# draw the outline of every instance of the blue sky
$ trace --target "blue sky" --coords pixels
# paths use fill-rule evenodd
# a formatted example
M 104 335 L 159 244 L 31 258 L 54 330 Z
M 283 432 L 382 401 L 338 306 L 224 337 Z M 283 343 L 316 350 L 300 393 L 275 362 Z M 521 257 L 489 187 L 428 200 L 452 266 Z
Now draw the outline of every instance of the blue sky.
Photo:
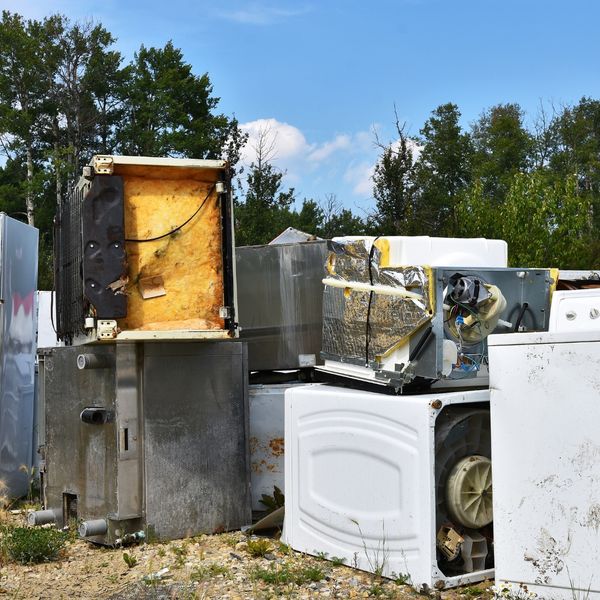
M 600 80 L 598 75 L 600 4 L 594 0 L 561 2 L 551 0 L 417 0 L 270 2 L 155 0 L 0 0 L 0 6 L 34 18 L 60 11 L 75 20 L 93 18 L 103 23 L 118 39 L 117 46 L 129 59 L 140 44 L 161 46 L 171 38 L 197 73 L 209 72 L 222 112 L 235 115 L 251 135 L 267 127 L 276 143 L 276 165 L 286 172 L 286 183 L 295 187 L 299 195 L 323 200 L 326 194 L 335 194 L 342 203 L 360 214 L 372 207 L 370 175 L 378 154 L 373 142 L 373 128 L 377 128 L 382 140 L 393 141 L 393 103 L 412 134 L 417 134 L 429 112 L 448 100 L 459 104 L 465 127 L 493 103 L 518 102 L 533 117 L 541 100 L 559 104 L 575 102 L 584 95 L 600 98 Z M 245 159 L 253 157 L 250 144 Z

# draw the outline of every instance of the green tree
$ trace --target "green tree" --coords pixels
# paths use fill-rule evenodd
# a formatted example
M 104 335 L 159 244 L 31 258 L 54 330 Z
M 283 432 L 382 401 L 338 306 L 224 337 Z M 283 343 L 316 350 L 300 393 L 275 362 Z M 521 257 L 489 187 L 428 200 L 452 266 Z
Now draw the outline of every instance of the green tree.
M 493 107 L 484 112 L 477 122 L 473 125 L 471 135 L 474 147 L 472 175 L 474 179 L 480 178 L 486 195 L 494 201 L 500 203 L 505 197 L 516 173 L 526 171 L 531 164 L 531 155 L 534 149 L 534 143 L 531 135 L 524 125 L 524 114 L 519 104 L 501 104 Z
M 381 155 L 375 167 L 373 178 L 373 195 L 375 199 L 375 210 L 368 220 L 368 227 L 377 234 L 396 235 L 409 235 L 417 233 L 420 229 L 416 221 L 415 201 L 416 193 L 414 180 L 415 170 L 412 147 L 414 142 L 405 134 L 405 125 L 401 125 L 396 114 L 396 132 L 398 137 L 396 143 L 384 145 L 376 141 L 382 151 Z
M 273 165 L 275 146 L 275 138 L 267 127 L 259 132 L 254 147 L 255 159 L 250 166 L 246 177 L 245 198 L 243 202 L 236 200 L 235 220 L 236 226 L 236 245 L 254 245 L 267 243 L 287 227 L 291 225 L 294 217 L 291 208 L 295 199 L 295 189 L 283 190 L 283 178 L 284 174 Z M 312 209 L 310 205 L 305 210 Z
M 220 99 L 212 95 L 213 90 L 208 74 L 195 75 L 190 64 L 185 62 L 181 51 L 168 42 L 163 48 L 147 48 L 143 45 L 135 55 L 123 88 L 123 120 L 118 129 L 117 139 L 119 151 L 125 154 L 153 156 L 173 156 L 216 159 L 226 154 L 232 166 L 237 162 L 239 151 L 245 140 L 239 129 L 237 121 L 220 114 L 214 114 Z
M 466 236 L 496 238 L 504 239 L 508 243 L 509 261 L 512 266 L 537 267 L 579 268 L 583 269 L 592 267 L 591 256 L 591 205 L 585 196 L 578 193 L 576 177 L 572 176 L 557 182 L 549 182 L 544 172 L 515 173 L 504 203 L 499 207 L 485 198 L 481 184 L 477 182 L 459 206 L 461 229 L 460 233 Z
M 421 151 L 415 167 L 415 179 L 418 192 L 417 210 L 422 232 L 431 235 L 454 236 L 458 228 L 455 208 L 457 203 L 470 181 L 471 173 L 472 144 L 469 135 L 463 132 L 459 123 L 461 114 L 456 104 L 448 103 L 436 108 L 421 130 Z
M 26 21 L 19 15 L 3 11 L 0 26 L 0 137 L 3 151 L 9 160 L 25 162 L 24 196 L 26 217 L 29 224 L 35 225 L 36 193 L 36 171 L 39 167 L 42 152 L 41 139 L 42 132 L 49 108 L 49 100 L 55 69 L 52 42 L 55 38 L 59 21 L 54 17 L 47 18 L 42 22 L 34 20 Z
M 362 219 L 354 215 L 351 210 L 344 208 L 341 203 L 337 198 L 335 194 L 327 194 L 324 201 L 320 204 L 321 216 L 321 221 L 316 233 L 321 237 L 328 239 L 338 236 L 359 235 L 365 233 L 366 225 Z

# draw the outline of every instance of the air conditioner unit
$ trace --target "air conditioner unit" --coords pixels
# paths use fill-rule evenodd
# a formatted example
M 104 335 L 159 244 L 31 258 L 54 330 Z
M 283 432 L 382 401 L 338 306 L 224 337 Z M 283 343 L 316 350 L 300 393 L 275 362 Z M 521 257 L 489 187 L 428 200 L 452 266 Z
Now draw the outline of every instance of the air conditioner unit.
M 287 390 L 285 419 L 286 511 L 283 538 L 296 551 L 342 558 L 348 565 L 389 577 L 404 575 L 417 590 L 450 587 L 486 579 L 493 575 L 493 548 L 489 408 L 489 391 L 479 390 L 398 397 L 392 395 L 315 384 Z
M 410 387 L 436 385 L 447 387 L 465 384 L 487 386 L 487 337 L 491 332 L 542 331 L 547 329 L 551 295 L 557 276 L 547 269 L 512 269 L 497 267 L 503 261 L 481 240 L 449 240 L 435 251 L 411 251 L 403 246 L 395 251 L 392 242 L 398 238 L 341 238 L 331 242 L 324 280 L 322 356 L 326 362 L 318 370 L 331 376 L 349 378 L 392 387 L 397 391 Z M 454 262 L 450 265 L 432 267 L 430 261 L 437 265 L 445 259 Z M 473 252 L 457 252 L 462 243 Z M 482 256 L 474 256 L 478 248 Z

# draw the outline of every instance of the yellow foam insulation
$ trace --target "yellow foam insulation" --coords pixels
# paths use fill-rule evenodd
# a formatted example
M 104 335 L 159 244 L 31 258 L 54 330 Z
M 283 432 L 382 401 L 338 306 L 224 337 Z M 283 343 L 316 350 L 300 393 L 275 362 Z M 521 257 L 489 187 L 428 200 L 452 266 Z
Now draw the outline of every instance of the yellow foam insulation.
M 126 242 L 128 261 L 128 316 L 118 321 L 120 330 L 214 330 L 224 328 L 223 319 L 219 317 L 219 308 L 224 304 L 220 209 L 217 203 L 217 195 L 214 189 L 200 212 L 179 231 L 160 240 L 149 242 Z M 190 178 L 183 178 L 179 169 L 167 169 L 159 174 L 155 168 L 145 174 L 139 167 L 118 174 L 123 175 L 124 187 L 125 232 L 127 239 L 147 239 L 159 236 L 181 225 L 197 210 L 213 185 L 216 172 L 207 172 L 202 177 L 189 172 Z M 165 295 L 143 299 L 138 280 L 150 277 L 162 278 Z

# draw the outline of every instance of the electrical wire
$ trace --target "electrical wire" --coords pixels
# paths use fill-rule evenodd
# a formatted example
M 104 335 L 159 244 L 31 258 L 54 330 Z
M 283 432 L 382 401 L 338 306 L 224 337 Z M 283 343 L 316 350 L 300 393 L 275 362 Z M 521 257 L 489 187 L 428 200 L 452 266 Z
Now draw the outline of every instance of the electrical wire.
M 183 223 L 170 231 L 158 236 L 150 238 L 143 239 L 125 238 L 125 242 L 140 243 L 151 242 L 159 240 L 169 236 L 175 233 L 180 230 L 190 222 L 200 211 L 209 198 L 212 194 L 216 187 L 216 183 L 213 184 L 208 193 L 200 205 L 192 215 Z
M 369 296 L 366 319 L 365 346 L 365 366 L 369 366 L 370 328 L 370 319 L 373 296 L 373 290 L 371 289 Z M 382 236 L 377 236 L 373 241 L 369 253 L 368 269 L 370 285 L 373 286 L 372 263 L 373 257 L 375 250 L 375 242 Z

